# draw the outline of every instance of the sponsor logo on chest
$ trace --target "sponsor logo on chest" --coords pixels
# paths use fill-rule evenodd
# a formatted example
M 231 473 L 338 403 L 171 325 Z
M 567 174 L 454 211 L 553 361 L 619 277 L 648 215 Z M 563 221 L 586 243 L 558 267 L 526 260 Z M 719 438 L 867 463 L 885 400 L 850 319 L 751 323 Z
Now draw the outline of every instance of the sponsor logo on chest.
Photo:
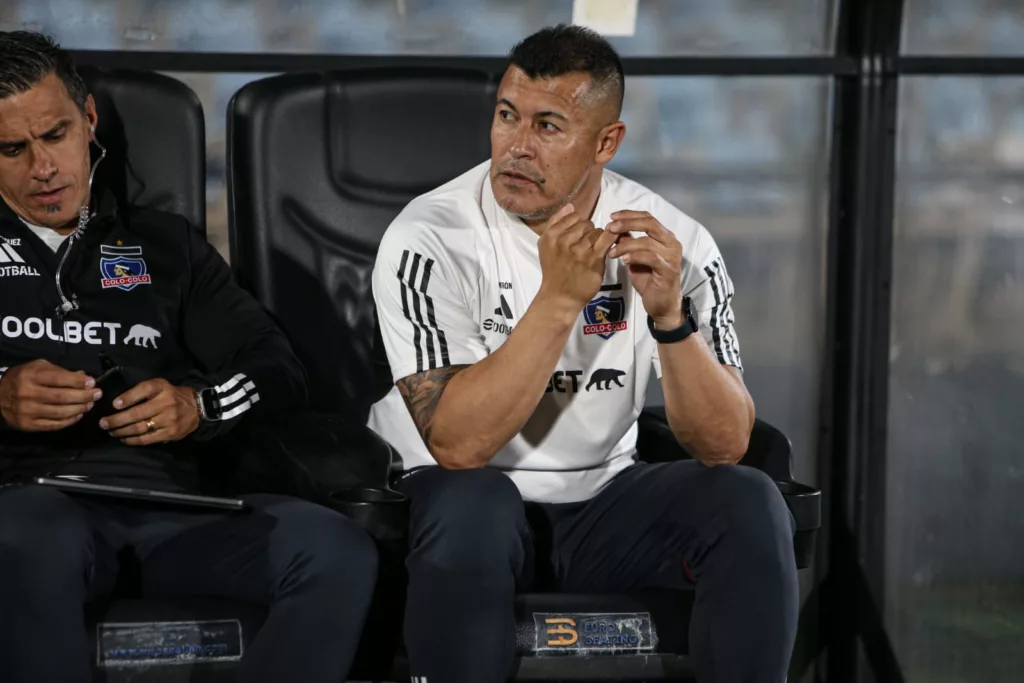
M 607 391 L 612 389 L 614 385 L 620 388 L 626 388 L 620 379 L 627 374 L 623 371 L 613 368 L 598 368 L 593 371 L 584 387 L 584 391 Z M 557 370 L 550 378 L 545 393 L 578 393 L 580 389 L 580 379 L 585 372 L 581 370 Z
M 0 317 L 0 336 L 10 339 L 26 338 L 32 340 L 47 339 L 56 342 L 71 344 L 106 345 L 110 346 L 119 344 L 156 349 L 161 333 L 156 329 L 143 325 L 132 325 L 127 335 L 121 340 L 119 332 L 122 328 L 121 323 L 96 321 L 83 323 L 78 321 L 66 321 L 62 323 L 54 320 L 31 317 L 23 319 L 13 316 Z

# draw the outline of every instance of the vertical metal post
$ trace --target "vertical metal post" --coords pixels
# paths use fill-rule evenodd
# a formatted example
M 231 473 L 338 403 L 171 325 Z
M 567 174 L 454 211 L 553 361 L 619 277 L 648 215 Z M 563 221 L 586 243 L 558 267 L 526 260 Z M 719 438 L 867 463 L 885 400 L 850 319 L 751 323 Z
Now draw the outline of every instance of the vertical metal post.
M 893 214 L 894 210 L 895 148 L 898 84 L 893 66 L 898 58 L 902 0 L 847 0 L 841 5 L 837 39 L 837 56 L 853 57 L 860 65 L 858 76 L 837 77 L 833 111 L 834 120 L 830 215 L 826 387 L 823 393 L 821 428 L 821 470 L 829 504 L 826 556 L 817 564 L 825 576 L 822 591 L 822 622 L 827 644 L 827 663 L 819 662 L 818 673 L 831 683 L 854 683 L 870 678 L 858 655 L 858 639 L 864 643 L 870 667 L 878 675 L 900 675 L 880 615 L 884 574 L 886 439 Z

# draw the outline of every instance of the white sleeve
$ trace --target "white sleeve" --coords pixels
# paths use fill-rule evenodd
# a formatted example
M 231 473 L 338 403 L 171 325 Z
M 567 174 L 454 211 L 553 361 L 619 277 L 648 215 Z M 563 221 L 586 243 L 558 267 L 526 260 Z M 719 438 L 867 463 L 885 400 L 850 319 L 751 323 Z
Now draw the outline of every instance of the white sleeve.
M 688 263 L 684 249 L 682 296 L 691 298 L 700 329 L 708 345 L 722 364 L 735 367 L 742 372 L 743 368 L 731 302 L 735 292 L 720 251 L 709 233 L 701 227 L 694 261 Z M 653 360 L 656 376 L 661 379 L 662 371 L 656 345 Z
M 392 226 L 382 242 L 376 258 L 372 285 L 379 325 L 393 379 L 397 381 L 410 375 L 453 365 L 472 365 L 488 355 L 479 329 L 463 296 L 451 257 L 436 238 L 424 227 L 414 230 Z

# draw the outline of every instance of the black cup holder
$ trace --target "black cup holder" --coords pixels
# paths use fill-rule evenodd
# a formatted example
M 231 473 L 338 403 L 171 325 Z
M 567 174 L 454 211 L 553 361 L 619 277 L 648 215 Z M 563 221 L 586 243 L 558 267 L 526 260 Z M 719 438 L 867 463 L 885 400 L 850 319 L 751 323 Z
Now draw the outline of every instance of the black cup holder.
M 775 480 L 777 485 L 793 517 L 796 528 L 794 539 L 794 549 L 798 568 L 805 568 L 811 565 L 816 552 L 816 542 L 817 532 L 821 525 L 821 492 L 813 487 L 793 481 Z
M 816 496 L 821 494 L 819 490 L 801 483 L 793 481 L 785 481 L 775 480 L 776 484 L 784 496 Z
M 390 489 L 369 487 L 359 487 L 350 489 L 332 492 L 329 497 L 334 507 L 354 520 L 379 542 L 393 543 L 406 541 L 408 530 L 408 514 L 409 502 L 406 496 Z
M 795 519 L 798 530 L 805 530 L 818 529 L 821 525 L 821 491 L 815 488 L 795 481 L 775 481 Z
M 348 505 L 386 505 L 403 504 L 407 502 L 406 496 L 393 490 L 367 487 L 356 488 L 330 493 L 330 499 L 336 503 Z

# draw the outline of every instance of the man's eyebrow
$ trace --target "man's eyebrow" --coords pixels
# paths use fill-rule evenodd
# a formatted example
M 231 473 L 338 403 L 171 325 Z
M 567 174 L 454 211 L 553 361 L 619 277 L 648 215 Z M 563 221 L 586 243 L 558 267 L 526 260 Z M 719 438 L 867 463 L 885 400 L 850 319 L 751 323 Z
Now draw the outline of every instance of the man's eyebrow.
M 71 121 L 69 118 L 64 118 L 59 121 L 53 126 L 38 137 L 47 137 L 56 134 L 69 125 Z M 23 139 L 21 140 L 0 140 L 0 147 L 7 149 L 15 148 L 15 149 L 24 147 L 27 143 L 27 141 Z
M 540 118 L 550 118 L 548 117 L 558 118 L 568 122 L 569 121 L 568 117 L 558 112 L 552 111 L 541 111 L 536 116 Z
M 547 111 L 538 112 L 534 117 L 541 118 L 545 118 L 549 117 L 558 118 L 568 122 L 568 117 L 561 113 L 549 110 Z M 505 98 L 499 98 L 498 104 L 502 104 L 508 107 L 514 112 L 518 113 L 518 111 L 514 105 L 510 101 Z
M 60 131 L 60 129 L 65 128 L 70 124 L 71 120 L 68 118 L 63 118 L 48 130 L 39 137 L 44 137 L 52 135 Z

